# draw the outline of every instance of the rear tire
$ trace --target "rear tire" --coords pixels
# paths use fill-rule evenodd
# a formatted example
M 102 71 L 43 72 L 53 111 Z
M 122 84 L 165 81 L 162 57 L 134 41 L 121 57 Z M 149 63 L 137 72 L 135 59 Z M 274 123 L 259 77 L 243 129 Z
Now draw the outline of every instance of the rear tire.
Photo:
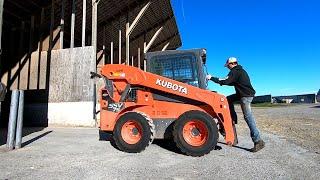
M 114 143 L 117 147 L 119 150 L 131 153 L 137 153 L 143 151 L 148 145 L 152 143 L 153 139 L 154 130 L 154 126 L 152 122 L 152 120 L 142 113 L 136 112 L 129 112 L 122 115 L 117 122 L 115 126 L 115 128 L 113 132 L 113 139 Z
M 179 117 L 175 122 L 173 132 L 174 140 L 178 148 L 184 153 L 191 156 L 202 156 L 209 153 L 210 151 L 214 149 L 217 144 L 218 138 L 218 131 L 217 126 L 214 120 L 211 116 L 204 112 L 198 111 L 188 111 Z

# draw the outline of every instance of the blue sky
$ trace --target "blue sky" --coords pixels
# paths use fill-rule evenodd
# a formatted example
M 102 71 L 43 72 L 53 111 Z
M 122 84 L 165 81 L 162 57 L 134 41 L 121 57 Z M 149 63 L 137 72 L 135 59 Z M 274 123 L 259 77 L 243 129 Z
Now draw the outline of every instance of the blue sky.
M 230 71 L 223 66 L 227 57 L 232 56 L 237 57 L 241 65 L 246 69 L 250 76 L 253 85 L 256 90 L 258 95 L 270 94 L 275 95 L 287 95 L 307 93 L 316 93 L 320 87 L 320 0 L 209 0 L 172 0 L 172 3 L 183 45 L 180 49 L 203 48 L 207 48 L 207 64 L 208 70 L 213 76 L 224 77 Z M 210 81 L 209 89 L 217 91 L 226 95 L 234 93 L 233 87 L 221 86 Z

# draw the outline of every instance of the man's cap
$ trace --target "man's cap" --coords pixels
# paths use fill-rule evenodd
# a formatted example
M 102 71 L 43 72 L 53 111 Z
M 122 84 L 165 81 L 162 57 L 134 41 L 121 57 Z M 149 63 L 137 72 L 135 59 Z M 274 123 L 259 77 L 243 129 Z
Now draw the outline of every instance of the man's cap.
M 229 57 L 226 62 L 225 67 L 229 66 L 228 65 L 228 64 L 233 63 L 237 63 L 237 58 L 233 57 Z

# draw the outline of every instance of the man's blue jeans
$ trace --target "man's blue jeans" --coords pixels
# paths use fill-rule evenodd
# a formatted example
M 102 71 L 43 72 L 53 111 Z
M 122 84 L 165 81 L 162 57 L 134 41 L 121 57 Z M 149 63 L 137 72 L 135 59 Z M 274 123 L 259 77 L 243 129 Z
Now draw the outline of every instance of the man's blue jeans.
M 251 107 L 251 103 L 253 99 L 253 97 L 243 97 L 241 98 L 235 94 L 234 94 L 227 97 L 229 105 L 231 116 L 234 122 L 237 123 L 237 115 L 234 108 L 234 103 L 238 101 L 240 101 L 241 108 L 244 116 L 244 118 L 250 130 L 250 134 L 253 142 L 257 142 L 261 139 L 259 131 L 256 125 L 256 121 L 252 113 Z

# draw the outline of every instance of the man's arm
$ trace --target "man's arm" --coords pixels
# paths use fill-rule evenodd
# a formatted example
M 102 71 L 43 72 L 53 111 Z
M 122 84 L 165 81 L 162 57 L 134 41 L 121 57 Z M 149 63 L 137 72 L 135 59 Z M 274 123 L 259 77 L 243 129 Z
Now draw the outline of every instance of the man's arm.
M 236 81 L 236 77 L 234 73 L 231 71 L 230 71 L 227 77 L 223 78 L 211 77 L 210 80 L 212 80 L 212 81 L 221 85 L 231 85 Z

